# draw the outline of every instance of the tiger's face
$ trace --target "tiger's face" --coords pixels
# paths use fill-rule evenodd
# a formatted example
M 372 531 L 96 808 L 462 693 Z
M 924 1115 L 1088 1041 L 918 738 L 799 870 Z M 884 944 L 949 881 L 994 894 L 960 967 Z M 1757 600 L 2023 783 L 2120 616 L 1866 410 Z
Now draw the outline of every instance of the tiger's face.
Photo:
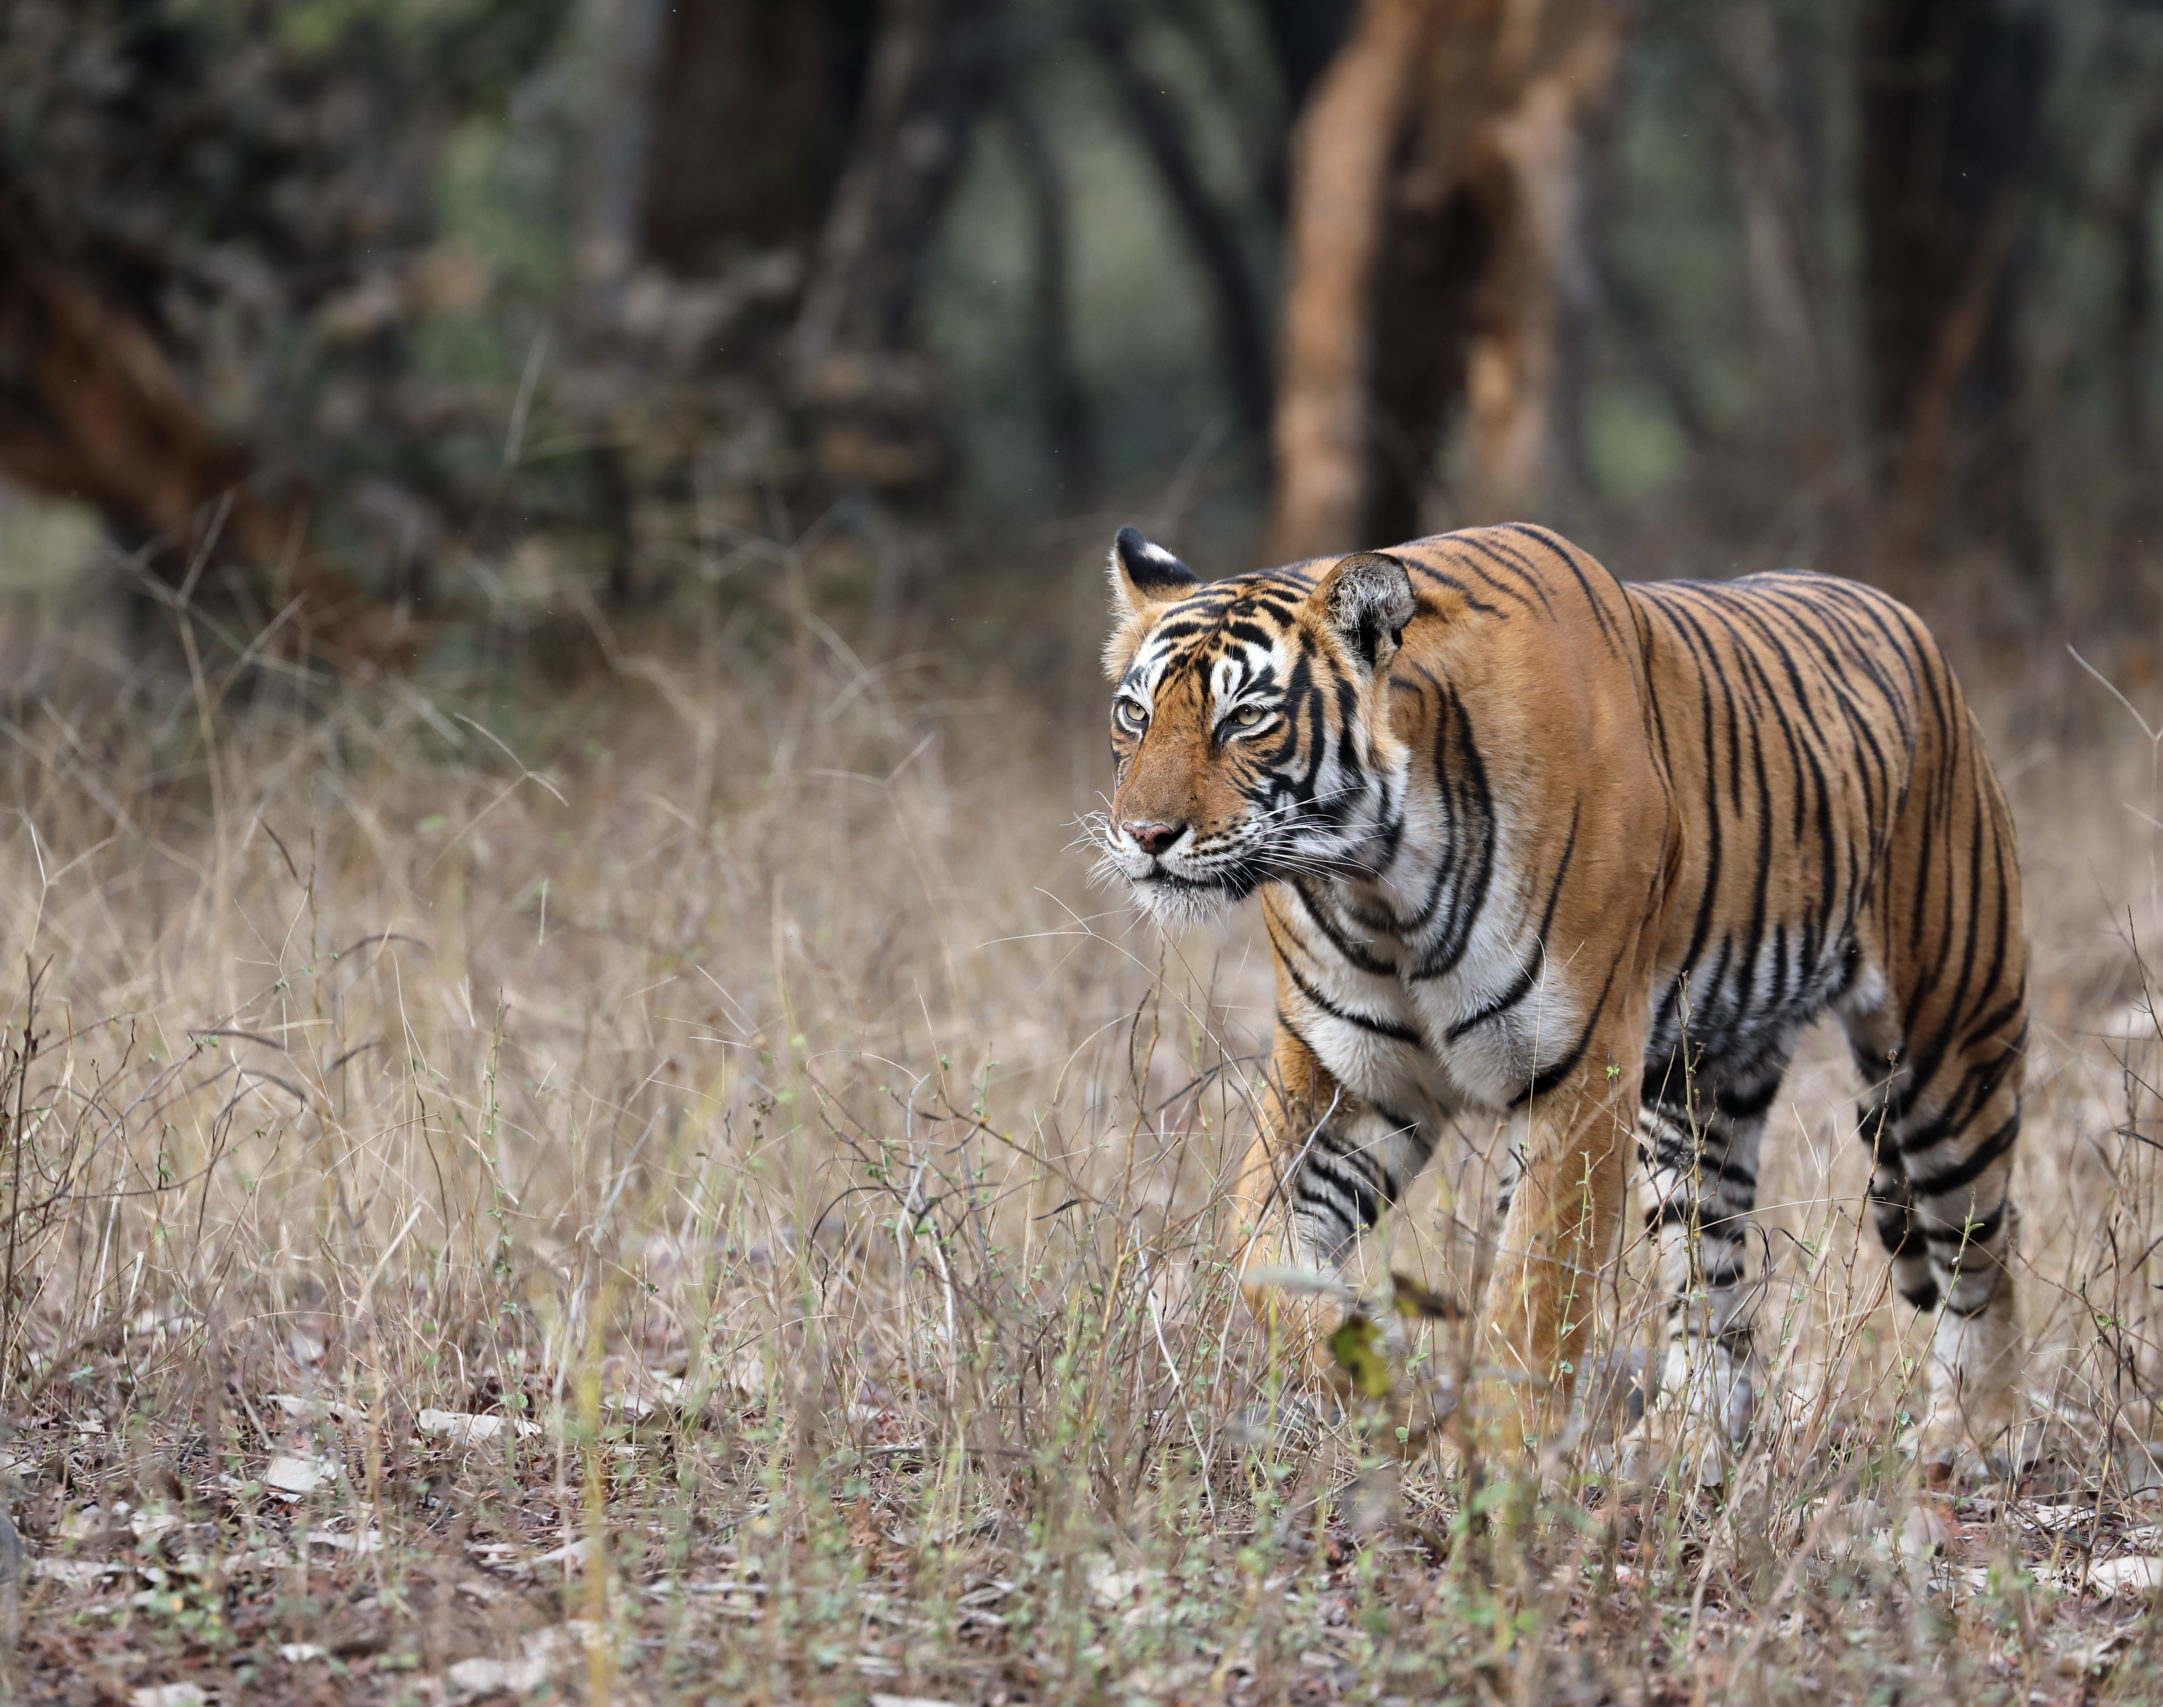
M 1129 528 L 1120 530 L 1110 558 L 1116 622 L 1105 660 L 1112 681 L 1111 736 L 1117 783 L 1104 831 L 1105 868 L 1124 877 L 1145 909 L 1167 924 L 1199 918 L 1240 902 L 1264 881 L 1356 871 L 1402 797 L 1401 754 L 1387 718 L 1387 667 L 1415 607 L 1408 576 L 1397 560 L 1371 553 L 1344 558 L 1315 577 L 1260 572 L 1206 585 L 1177 559 Z

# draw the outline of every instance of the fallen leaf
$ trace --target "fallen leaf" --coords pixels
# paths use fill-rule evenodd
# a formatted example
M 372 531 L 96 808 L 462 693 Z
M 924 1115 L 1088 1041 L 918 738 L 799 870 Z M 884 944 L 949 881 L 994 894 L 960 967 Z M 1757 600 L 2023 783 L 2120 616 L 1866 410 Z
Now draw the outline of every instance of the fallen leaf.
M 105 1561 L 40 1558 L 31 1562 L 32 1576 L 83 1586 L 93 1584 L 120 1575 L 124 1567 L 115 1562 Z
M 2148 1556 L 2127 1556 L 2099 1562 L 2092 1566 L 2088 1578 L 2089 1591 L 2099 1598 L 2110 1599 L 2121 1593 L 2133 1595 L 2150 1595 L 2163 1585 L 2163 1558 Z
M 1952 1539 L 1954 1531 L 1950 1520 L 1941 1510 L 1927 1503 L 1912 1506 L 1902 1521 L 1898 1542 L 1899 1552 L 1912 1559 L 1926 1559 L 1942 1551 Z
M 562 1563 L 567 1570 L 582 1567 L 590 1554 L 592 1546 L 592 1538 L 588 1537 L 564 1545 L 537 1556 L 533 1563 L 544 1564 Z
M 1092 1596 L 1100 1605 L 1111 1606 L 1125 1602 L 1154 1579 L 1157 1573 L 1145 1568 L 1123 1570 L 1116 1568 L 1109 1559 L 1098 1559 L 1087 1568 L 1086 1576 Z
M 421 1433 L 442 1437 L 458 1445 L 471 1445 L 499 1439 L 513 1420 L 499 1414 L 467 1414 L 424 1408 L 415 1419 Z M 514 1432 L 520 1437 L 529 1437 L 543 1432 L 538 1424 L 517 1418 Z
M 554 1674 L 603 1640 L 601 1629 L 587 1620 L 575 1619 L 525 1637 L 521 1659 L 507 1660 L 479 1657 L 458 1662 L 447 1669 L 446 1678 L 450 1699 L 460 1701 L 497 1693 L 531 1693 L 550 1681 Z
M 2111 1670 L 2122 1656 L 2132 1648 L 2135 1639 L 2131 1630 L 2119 1630 L 2097 1641 L 2075 1645 L 2059 1650 L 2055 1657 L 2055 1667 L 2061 1675 L 2079 1678 L 2102 1676 Z
M 2047 1532 L 2057 1532 L 2093 1521 L 2097 1514 L 2094 1500 L 2065 1502 L 2037 1501 L 2014 1505 L 2011 1510 Z
M 278 1492 L 297 1497 L 311 1493 L 329 1477 L 332 1468 L 327 1460 L 285 1454 L 272 1457 L 263 1475 L 265 1485 Z
M 307 1398 L 290 1394 L 274 1393 L 268 1396 L 269 1402 L 277 1406 L 284 1414 L 298 1422 L 311 1423 L 330 1420 L 342 1423 L 365 1421 L 365 1411 L 360 1407 L 346 1405 L 337 1401 Z
M 177 1514 L 162 1510 L 141 1509 L 132 1513 L 128 1520 L 129 1530 L 139 1540 L 149 1542 L 168 1531 L 182 1526 L 183 1521 Z
M 311 1531 L 309 1535 L 310 1544 L 363 1555 L 380 1552 L 383 1544 L 381 1532 L 377 1529 L 351 1534 L 317 1531 Z
M 129 1696 L 133 1707 L 202 1707 L 207 1699 L 205 1691 L 197 1684 L 182 1682 L 163 1685 L 147 1685 L 134 1688 Z
M 509 1661 L 491 1658 L 477 1657 L 453 1663 L 445 1674 L 451 1700 L 467 1700 L 498 1693 L 524 1694 L 536 1690 L 551 1679 L 554 1667 L 544 1659 L 523 1658 Z

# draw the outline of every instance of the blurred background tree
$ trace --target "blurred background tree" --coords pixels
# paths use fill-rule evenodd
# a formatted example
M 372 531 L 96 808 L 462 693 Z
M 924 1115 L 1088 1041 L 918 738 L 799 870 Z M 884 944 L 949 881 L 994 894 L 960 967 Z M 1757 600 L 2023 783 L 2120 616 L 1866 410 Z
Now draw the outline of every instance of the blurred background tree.
M 2123 0 L 986 0 L 16 0 L 0 11 L 0 478 L 93 515 L 130 572 L 365 656 L 424 650 L 748 586 L 784 547 L 816 561 L 816 597 L 901 621 L 937 577 L 1026 583 L 1137 514 L 1218 568 L 1523 513 L 1571 530 L 1629 574 L 1710 573 L 1789 562 L 1977 593 L 2018 614 L 2148 597 L 2157 547 L 2158 185 L 2163 176 L 2163 5 Z

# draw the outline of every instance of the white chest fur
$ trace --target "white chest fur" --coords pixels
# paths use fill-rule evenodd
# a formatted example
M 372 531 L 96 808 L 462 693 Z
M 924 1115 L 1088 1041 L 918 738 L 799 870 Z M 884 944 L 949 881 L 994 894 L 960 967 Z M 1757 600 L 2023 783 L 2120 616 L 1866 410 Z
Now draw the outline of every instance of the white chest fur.
M 1376 1106 L 1410 1115 L 1431 1111 L 1445 1116 L 1470 1109 L 1501 1111 L 1523 1096 L 1528 1080 L 1574 1048 L 1582 1021 L 1565 964 L 1556 964 L 1524 902 L 1499 877 L 1467 933 L 1458 921 L 1431 918 L 1404 929 L 1393 924 L 1417 913 L 1389 882 L 1316 884 L 1284 890 L 1274 942 L 1285 971 L 1287 1016 L 1337 1081 Z

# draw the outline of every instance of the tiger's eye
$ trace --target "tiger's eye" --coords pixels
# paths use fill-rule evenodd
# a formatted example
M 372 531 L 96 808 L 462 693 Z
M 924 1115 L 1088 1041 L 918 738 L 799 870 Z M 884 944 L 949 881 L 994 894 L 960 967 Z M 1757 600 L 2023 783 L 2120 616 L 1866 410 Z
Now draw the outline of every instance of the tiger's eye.
M 1250 705 L 1235 712 L 1231 720 L 1235 726 L 1245 729 L 1251 729 L 1260 725 L 1265 719 L 1267 714 L 1263 707 Z

